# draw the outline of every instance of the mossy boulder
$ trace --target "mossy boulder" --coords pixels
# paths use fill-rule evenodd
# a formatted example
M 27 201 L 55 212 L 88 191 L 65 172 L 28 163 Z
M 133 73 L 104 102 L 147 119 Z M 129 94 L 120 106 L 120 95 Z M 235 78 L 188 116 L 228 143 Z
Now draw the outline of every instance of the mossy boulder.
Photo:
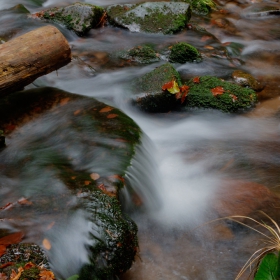
M 174 63 L 175 62 L 179 63 L 194 62 L 200 62 L 201 60 L 201 56 L 198 50 L 193 46 L 187 43 L 183 42 L 180 42 L 172 46 L 171 51 L 169 58 L 169 61 Z
M 214 1 L 212 0 L 174 0 L 174 2 L 185 2 L 190 4 L 193 12 L 195 14 L 202 15 L 206 15 L 210 13 L 210 12 L 216 8 L 216 5 Z
M 220 110 L 226 112 L 236 112 L 248 109 L 254 106 L 257 100 L 257 96 L 254 90 L 248 88 L 244 88 L 238 85 L 227 82 L 215 77 L 209 76 L 203 76 L 201 77 L 197 77 L 188 81 L 186 84 L 189 88 L 189 91 L 186 100 L 186 106 L 190 107 L 203 108 L 211 108 Z
M 157 62 L 160 60 L 159 55 L 150 47 L 146 45 L 140 45 L 126 51 L 124 51 L 120 52 L 118 56 L 123 59 L 128 60 L 141 64 L 148 64 L 152 63 Z
M 73 30 L 77 34 L 81 36 L 86 34 L 90 29 L 98 27 L 101 22 L 102 16 L 104 15 L 104 11 L 101 7 L 94 5 L 85 3 L 81 3 L 77 2 L 77 3 L 64 7 L 58 8 L 57 7 L 48 9 L 35 14 L 40 18 L 42 18 L 53 21 L 58 22 L 64 25 L 69 29 Z
M 262 84 L 259 82 L 250 74 L 240 70 L 235 70 L 232 74 L 232 76 L 235 82 L 236 83 L 241 86 L 250 88 L 256 91 L 260 91 L 264 88 L 263 84 Z
M 161 33 L 166 34 L 172 34 L 184 29 L 191 16 L 191 12 L 190 5 L 186 3 L 180 2 L 176 3 L 170 2 L 147 2 L 140 4 L 121 4 L 123 5 L 118 4 L 107 7 L 107 13 L 109 21 L 111 24 L 126 28 L 133 32 Z
M 26 207 L 13 207 L 2 215 L 4 219 L 18 218 L 17 228 L 21 227 L 21 221 L 23 221 L 24 231 L 32 236 L 32 230 L 37 230 L 36 222 L 40 222 L 47 215 L 54 222 L 53 235 L 48 236 L 53 248 L 63 255 L 63 247 L 57 240 L 57 235 L 63 234 L 67 236 L 67 221 L 76 213 L 85 212 L 85 222 L 92 226 L 87 228 L 89 239 L 86 243 L 90 264 L 83 265 L 79 273 L 81 279 L 110 279 L 130 268 L 137 250 L 137 225 L 122 212 L 118 198 L 118 190 L 124 186 L 124 176 L 134 154 L 136 146 L 140 141 L 141 131 L 134 121 L 119 110 L 94 99 L 70 93 L 53 88 L 41 88 L 20 92 L 16 92 L 0 99 L 0 126 L 8 137 L 7 146 L 0 154 L 0 161 L 6 162 L 5 167 L 0 170 L 0 181 L 8 188 L 13 188 L 15 197 L 23 197 L 27 191 L 32 203 Z M 56 271 L 63 275 L 53 260 L 55 253 L 51 250 L 48 254 L 50 262 Z M 29 218 L 33 227 L 25 227 Z M 11 181 L 19 183 L 15 185 L 10 185 Z M 90 278 L 86 276 L 89 270 L 91 274 Z M 3 201 L 9 199 L 3 195 Z M 75 227 L 70 230 L 75 232 Z M 36 215 L 36 221 L 32 219 Z
M 173 80 L 176 81 L 179 86 L 181 85 L 181 80 L 179 74 L 174 67 L 169 62 L 158 67 L 152 71 L 144 75 L 135 81 L 134 86 L 135 90 L 142 95 L 137 98 L 134 103 L 142 110 L 155 113 L 158 112 L 167 112 L 173 109 L 179 105 L 173 94 L 165 91 L 162 91 L 162 87 L 164 84 Z

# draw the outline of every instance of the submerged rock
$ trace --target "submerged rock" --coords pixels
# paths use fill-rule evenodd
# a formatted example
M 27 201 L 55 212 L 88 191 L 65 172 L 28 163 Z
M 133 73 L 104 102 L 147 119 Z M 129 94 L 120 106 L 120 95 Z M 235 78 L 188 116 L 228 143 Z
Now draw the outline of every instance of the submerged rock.
M 168 92 L 162 92 L 162 86 L 166 83 L 175 80 L 181 86 L 181 81 L 180 77 L 178 73 L 175 69 L 170 63 L 166 63 L 139 78 L 134 84 L 135 90 L 144 94 L 144 96 L 138 97 L 135 102 L 142 110 L 149 112 L 166 112 L 178 106 L 178 103 L 173 94 L 171 94 Z
M 190 4 L 192 9 L 193 13 L 200 15 L 206 15 L 210 12 L 216 8 L 216 5 L 214 1 L 212 0 L 176 0 L 172 0 L 175 2 L 185 2 Z
M 146 45 L 142 45 L 144 46 L 137 46 L 127 51 L 123 51 L 119 53 L 119 57 L 123 59 L 129 60 L 133 62 L 136 62 L 142 64 L 147 64 L 157 62 L 160 60 L 159 55 L 150 47 Z
M 178 32 L 184 28 L 189 20 L 191 16 L 191 12 L 190 5 L 186 3 L 180 2 L 176 3 L 170 2 L 147 2 L 140 4 L 125 4 L 119 5 L 119 4 L 110 6 L 107 8 L 107 12 L 108 18 L 110 23 L 121 27 L 126 28 L 133 32 L 161 33 L 166 34 L 172 34 Z
M 232 73 L 232 76 L 235 82 L 239 85 L 243 87 L 247 87 L 252 89 L 256 91 L 261 91 L 264 87 L 261 83 L 256 80 L 251 74 L 244 72 L 240 70 L 237 70 Z
M 169 61 L 172 62 L 184 63 L 189 62 L 197 62 L 201 61 L 201 56 L 198 50 L 193 46 L 189 44 L 182 42 L 181 42 L 172 46 L 171 52 L 169 57 Z
M 185 84 L 189 87 L 189 90 L 186 101 L 186 106 L 190 107 L 205 108 L 211 108 L 220 110 L 226 112 L 235 112 L 246 109 L 251 108 L 255 104 L 257 100 L 257 96 L 254 90 L 248 88 L 244 88 L 238 85 L 227 82 L 215 77 L 209 76 L 204 76 L 200 77 L 196 77 Z
M 77 2 L 75 4 L 60 8 L 51 8 L 47 10 L 40 12 L 36 14 L 39 18 L 42 18 L 53 21 L 58 22 L 66 26 L 67 28 L 72 30 L 79 35 L 84 35 L 92 28 L 96 28 L 101 22 L 103 14 L 104 16 L 104 11 L 101 7 L 94 5 L 85 3 L 81 3 Z
M 90 264 L 83 264 L 79 273 L 82 279 L 110 279 L 130 268 L 134 259 L 137 249 L 137 227 L 135 223 L 122 213 L 120 204 L 117 198 L 119 189 L 124 186 L 124 176 L 127 168 L 130 164 L 136 147 L 140 140 L 140 130 L 133 120 L 117 109 L 94 99 L 73 94 L 52 88 L 41 88 L 21 92 L 17 92 L 0 99 L 0 125 L 9 137 L 7 148 L 0 152 L 0 160 L 7 163 L 0 173 L 0 180 L 7 188 L 14 187 L 16 197 L 21 197 L 22 193 L 29 192 L 31 203 L 25 207 L 20 204 L 3 213 L 2 218 L 8 220 L 13 217 L 18 217 L 17 227 L 21 228 L 21 220 L 27 234 L 38 230 L 35 223 L 41 223 L 41 215 L 53 223 L 53 234 L 48 237 L 55 251 L 50 250 L 48 254 L 50 263 L 55 266 L 53 259 L 56 251 L 61 255 L 66 255 L 63 245 L 56 241 L 59 235 L 68 236 L 67 223 L 75 213 L 83 212 L 88 225 L 86 229 L 89 239 L 86 244 L 80 243 L 82 251 L 86 245 Z M 11 177 L 19 184 L 11 186 L 9 182 Z M 32 227 L 26 227 L 29 221 Z M 71 228 L 72 234 L 76 228 Z M 36 221 L 32 220 L 36 215 Z M 73 255 L 71 261 L 76 258 Z M 90 278 L 87 273 L 91 274 Z

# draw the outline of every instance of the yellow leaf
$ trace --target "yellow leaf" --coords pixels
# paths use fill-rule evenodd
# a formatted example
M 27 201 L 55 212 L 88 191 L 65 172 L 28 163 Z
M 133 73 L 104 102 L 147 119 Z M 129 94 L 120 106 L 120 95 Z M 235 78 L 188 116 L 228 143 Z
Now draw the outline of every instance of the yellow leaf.
M 97 173 L 91 173 L 90 176 L 93 180 L 96 180 L 100 178 L 100 175 Z
M 166 83 L 162 86 L 162 90 L 168 90 L 171 94 L 175 94 L 181 91 L 180 90 L 180 89 L 177 82 L 174 80 L 171 81 Z
M 42 243 L 44 248 L 47 250 L 50 250 L 51 248 L 51 244 L 49 240 L 45 238 Z

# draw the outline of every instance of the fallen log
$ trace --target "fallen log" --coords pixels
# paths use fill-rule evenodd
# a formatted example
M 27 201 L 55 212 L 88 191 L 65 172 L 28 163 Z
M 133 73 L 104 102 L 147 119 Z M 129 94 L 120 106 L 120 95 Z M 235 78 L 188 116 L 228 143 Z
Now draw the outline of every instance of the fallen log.
M 66 39 L 58 29 L 53 26 L 49 25 L 34 30 L 0 45 L 0 96 L 22 89 L 27 85 L 31 83 L 40 76 L 47 74 L 64 66 L 71 61 L 71 52 L 70 47 Z

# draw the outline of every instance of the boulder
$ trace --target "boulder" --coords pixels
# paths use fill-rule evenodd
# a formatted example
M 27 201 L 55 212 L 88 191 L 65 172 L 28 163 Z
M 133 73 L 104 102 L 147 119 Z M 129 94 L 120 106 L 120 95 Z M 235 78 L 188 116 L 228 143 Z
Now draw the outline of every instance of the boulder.
M 166 34 L 171 34 L 176 33 L 184 29 L 191 16 L 191 9 L 189 4 L 181 2 L 176 3 L 172 2 L 147 2 L 140 4 L 118 4 L 109 6 L 106 10 L 107 12 L 109 22 L 114 25 L 126 28 L 133 32 L 159 33 Z
M 83 211 L 85 220 L 88 224 L 87 231 L 89 238 L 87 244 L 80 243 L 82 251 L 86 245 L 90 264 L 85 264 L 77 271 L 81 279 L 89 279 L 87 274 L 91 272 L 91 279 L 110 279 L 130 268 L 134 259 L 137 249 L 137 226 L 129 217 L 123 214 L 118 199 L 118 190 L 124 186 L 124 176 L 127 168 L 130 164 L 136 147 L 140 140 L 140 130 L 133 120 L 117 109 L 94 99 L 73 94 L 53 88 L 40 88 L 21 92 L 15 92 L 0 100 L 0 126 L 4 131 L 8 139 L 6 146 L 0 153 L 0 162 L 6 162 L 5 166 L 1 166 L 0 178 L 1 184 L 7 188 L 13 188 L 14 197 L 23 197 L 28 192 L 28 205 L 24 205 L 17 201 L 13 202 L 8 211 L 2 211 L 2 218 L 7 221 L 16 219 L 17 228 L 24 227 L 24 231 L 30 238 L 47 234 L 48 232 L 40 231 L 42 218 L 46 224 L 51 223 L 53 232 L 48 238 L 55 251 L 48 252 L 49 260 L 55 271 L 64 276 L 65 271 L 60 271 L 53 260 L 58 252 L 60 256 L 64 254 L 63 242 L 56 242 L 57 238 L 68 235 L 67 227 L 72 216 Z M 80 216 L 71 223 L 78 223 L 71 231 L 79 229 Z M 2 201 L 4 205 L 11 199 L 3 194 Z M 79 236 L 74 237 L 79 241 Z M 12 182 L 18 182 L 15 186 Z M 37 243 L 37 239 L 31 241 Z
M 259 82 L 250 74 L 240 70 L 235 70 L 232 74 L 232 76 L 235 82 L 236 83 L 241 86 L 250 88 L 257 92 L 262 90 L 265 87 Z
M 171 51 L 169 58 L 169 61 L 174 63 L 175 62 L 183 64 L 183 63 L 190 62 L 200 62 L 201 60 L 201 56 L 198 50 L 193 46 L 187 43 L 183 42 L 179 42 L 172 46 Z
M 104 10 L 100 7 L 95 5 L 84 3 L 80 3 L 78 2 L 71 5 L 64 7 L 56 8 L 58 7 L 48 9 L 35 14 L 37 16 L 40 18 L 60 23 L 64 25 L 69 29 L 73 30 L 76 34 L 82 36 L 86 34 L 91 28 L 97 28 L 102 22 L 102 18 L 104 15 Z

